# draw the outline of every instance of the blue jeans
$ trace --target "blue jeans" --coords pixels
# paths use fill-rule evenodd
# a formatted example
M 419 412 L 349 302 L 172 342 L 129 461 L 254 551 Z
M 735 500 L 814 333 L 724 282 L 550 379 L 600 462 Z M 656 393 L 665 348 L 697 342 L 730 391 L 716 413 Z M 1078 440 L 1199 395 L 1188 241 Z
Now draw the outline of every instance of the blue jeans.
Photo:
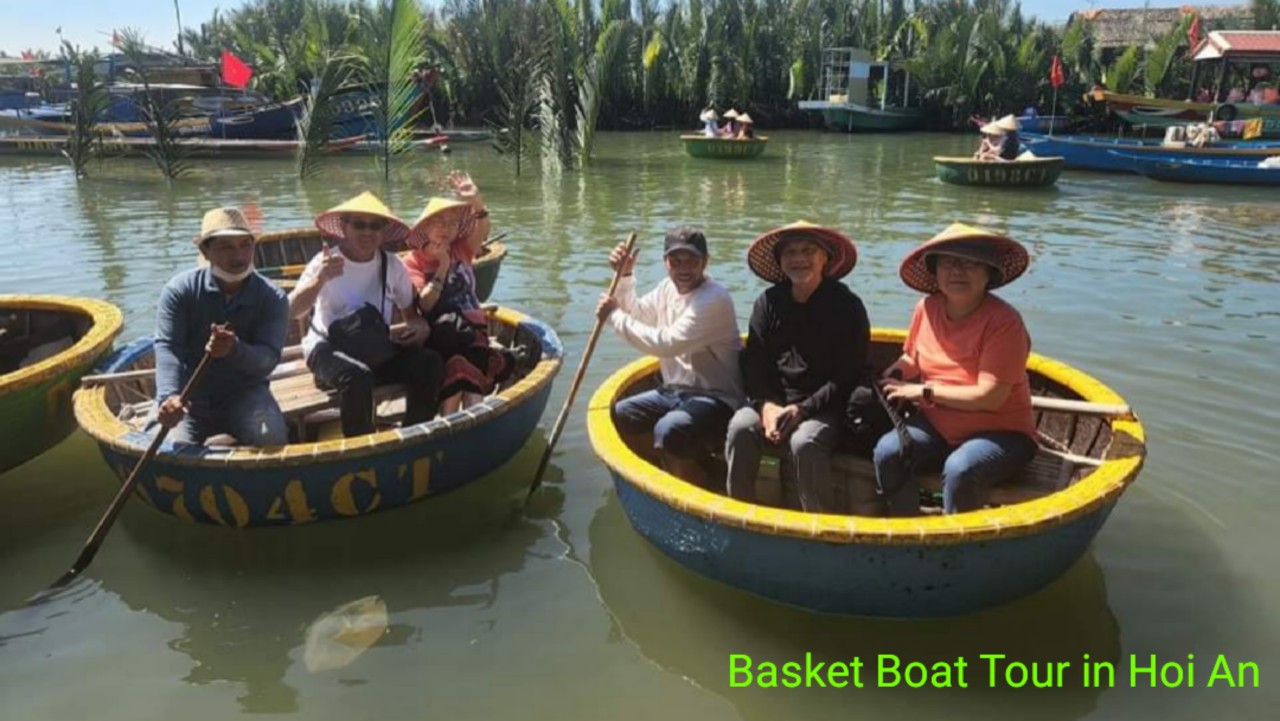
M 654 449 L 682 460 L 696 460 L 722 444 L 727 426 L 734 410 L 716 398 L 687 391 L 663 387 L 632 396 L 618 402 L 614 408 L 614 417 L 619 430 L 626 434 L 654 433 Z
M 266 447 L 288 444 L 288 431 L 286 422 L 268 386 L 264 384 L 247 388 L 229 396 L 191 402 L 190 411 L 179 424 L 170 431 L 168 439 L 175 442 L 202 444 L 211 436 L 221 434 L 233 435 L 239 445 Z M 154 416 L 149 431 L 154 428 Z
M 783 483 L 786 494 L 796 493 L 793 504 L 807 512 L 844 512 L 844 502 L 836 500 L 831 461 L 841 436 L 841 414 L 834 411 L 825 411 L 801 422 L 784 443 Z M 756 503 L 756 480 L 766 443 L 761 416 L 754 408 L 745 407 L 738 410 L 731 420 L 725 443 L 725 455 L 728 466 L 726 491 L 729 496 L 750 503 Z
M 1037 450 L 1037 443 L 1025 434 L 1006 431 L 978 433 L 956 446 L 950 446 L 919 412 L 905 421 L 912 443 L 910 465 L 903 463 L 900 454 L 901 443 L 895 430 L 880 438 L 874 450 L 877 490 L 885 502 L 888 516 L 913 516 L 919 513 L 919 482 L 916 474 L 942 470 L 944 511 L 949 514 L 982 508 L 989 488 L 1012 477 L 1032 460 Z

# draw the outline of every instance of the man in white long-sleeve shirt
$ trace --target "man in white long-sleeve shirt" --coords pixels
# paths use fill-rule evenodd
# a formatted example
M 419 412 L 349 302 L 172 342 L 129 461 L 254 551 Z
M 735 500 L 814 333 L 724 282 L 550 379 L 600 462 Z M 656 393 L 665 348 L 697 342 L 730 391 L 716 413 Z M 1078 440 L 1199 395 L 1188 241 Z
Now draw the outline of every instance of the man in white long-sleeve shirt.
M 633 272 L 635 260 L 620 243 L 611 253 L 610 264 L 623 272 L 615 297 L 603 296 L 598 307 L 598 317 L 607 320 L 630 345 L 642 352 L 660 358 L 662 387 L 621 400 L 614 408 L 616 423 L 624 434 L 638 435 L 653 432 L 653 444 L 668 471 L 692 483 L 704 484 L 706 476 L 701 463 L 712 449 L 723 443 L 729 419 L 742 404 L 743 388 L 738 361 L 741 341 L 732 299 L 728 291 L 705 274 L 709 257 L 706 238 L 700 230 L 684 226 L 666 233 L 663 258 L 669 277 L 641 299 L 636 296 Z

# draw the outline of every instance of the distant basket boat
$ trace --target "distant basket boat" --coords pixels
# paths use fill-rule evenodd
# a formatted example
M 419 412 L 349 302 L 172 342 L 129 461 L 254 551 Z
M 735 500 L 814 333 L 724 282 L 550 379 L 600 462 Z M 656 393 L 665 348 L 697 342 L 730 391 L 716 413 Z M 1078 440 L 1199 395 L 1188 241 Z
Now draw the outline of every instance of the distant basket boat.
M 759 157 L 764 151 L 768 141 L 767 136 L 759 136 L 749 139 L 723 138 L 713 138 L 700 135 L 681 135 L 686 151 L 690 156 L 700 158 L 735 159 L 745 159 Z
M 350 439 L 321 440 L 321 436 L 336 423 L 336 399 L 317 389 L 296 348 L 288 350 L 270 385 L 298 441 L 280 448 L 220 448 L 165 442 L 136 487 L 141 498 L 157 510 L 189 521 L 235 527 L 300 524 L 366 514 L 433 497 L 471 483 L 508 462 L 531 437 L 544 410 L 563 357 L 563 347 L 551 327 L 515 311 L 499 308 L 491 317 L 491 337 L 506 347 L 524 346 L 532 350 L 511 382 L 478 403 L 445 417 L 407 427 L 394 425 L 403 413 L 403 387 L 386 386 L 379 388 L 378 432 Z M 75 416 L 82 429 L 98 443 L 106 463 L 124 480 L 152 439 L 144 430 L 147 416 L 154 404 L 154 344 L 150 338 L 122 348 L 101 369 L 117 376 L 112 382 L 85 387 L 74 395 Z
M 987 161 L 964 157 L 935 156 L 934 160 L 937 177 L 942 181 L 953 185 L 1007 187 L 1043 187 L 1055 184 L 1064 169 L 1064 160 L 1060 157 L 1051 157 L 1009 161 Z
M 81 378 L 110 348 L 113 340 L 122 330 L 123 315 L 117 307 L 103 301 L 59 296 L 23 295 L 0 295 L 0 438 L 0 474 L 39 455 L 65 438 L 75 427 L 71 404 L 72 393 Z
M 1194 159 L 1170 157 L 1147 157 L 1111 151 L 1115 155 L 1130 163 L 1136 171 L 1154 180 L 1170 182 L 1213 184 L 1280 186 L 1280 166 L 1260 167 L 1257 162 L 1225 159 Z
M 1027 364 L 1033 395 L 1054 399 L 1038 401 L 1037 423 L 1043 447 L 1021 479 L 992 489 L 991 508 L 959 514 L 895 518 L 807 513 L 738 501 L 679 480 L 644 458 L 625 441 L 614 425 L 612 409 L 618 400 L 656 385 L 657 359 L 643 359 L 626 366 L 604 381 L 590 401 L 587 422 L 592 448 L 612 473 L 619 499 L 634 529 L 675 561 L 697 573 L 770 599 L 819 612 L 864 615 L 917 617 L 961 614 L 1012 600 L 1049 584 L 1080 558 L 1126 488 L 1137 478 L 1145 458 L 1145 432 L 1119 395 L 1085 373 L 1034 353 Z M 838 453 L 833 468 L 855 489 L 872 488 L 870 461 Z M 901 354 L 904 331 L 875 330 L 871 357 L 876 367 L 885 367 Z M 1088 414 L 1067 411 L 1074 404 L 1064 398 L 1090 402 Z
M 283 287 L 291 289 L 309 261 L 321 250 L 324 240 L 318 229 L 312 227 L 286 231 L 265 233 L 259 236 L 255 251 L 255 266 L 264 276 L 278 280 Z M 487 243 L 474 265 L 477 287 L 477 295 L 482 302 L 489 298 L 496 283 L 501 265 L 507 254 L 507 248 L 502 242 L 494 240 Z M 407 246 L 402 243 L 386 248 L 403 255 L 408 252 Z

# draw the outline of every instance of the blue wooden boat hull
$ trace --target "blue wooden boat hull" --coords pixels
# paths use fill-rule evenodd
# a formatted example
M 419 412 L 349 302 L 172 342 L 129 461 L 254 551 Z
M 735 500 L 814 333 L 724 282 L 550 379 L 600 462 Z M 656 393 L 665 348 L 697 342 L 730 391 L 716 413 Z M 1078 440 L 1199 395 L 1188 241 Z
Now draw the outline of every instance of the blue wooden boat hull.
M 1260 168 L 1255 161 L 1237 161 L 1186 159 L 1174 157 L 1142 157 L 1112 152 L 1134 166 L 1136 171 L 1154 180 L 1169 182 L 1244 185 L 1280 186 L 1280 168 Z
M 821 613 L 898 617 L 931 617 L 957 615 L 1004 603 L 1038 590 L 1061 575 L 1082 557 L 1126 487 L 1138 477 L 1145 454 L 1145 432 L 1135 416 L 1077 421 L 1046 411 L 1036 423 L 1051 444 L 1089 449 L 1092 461 L 1080 467 L 1044 466 L 1039 473 L 1050 484 L 1045 492 L 959 514 L 887 518 L 864 514 L 814 513 L 733 499 L 665 473 L 618 431 L 612 411 L 617 401 L 656 383 L 657 359 L 642 359 L 622 368 L 601 384 L 588 405 L 588 429 L 593 449 L 611 472 L 622 509 L 637 532 L 678 564 L 709 578 L 778 602 Z M 1026 368 L 1037 393 L 1061 393 L 1097 404 L 1127 407 L 1122 398 L 1086 373 L 1033 353 Z M 888 362 L 900 355 L 904 331 L 873 329 L 873 356 Z
M 533 333 L 542 343 L 542 361 L 513 388 L 461 412 L 431 422 L 357 438 L 291 445 L 281 449 L 222 449 L 165 442 L 138 482 L 138 496 L 150 506 L 188 521 L 236 527 L 294 525 L 367 514 L 447 493 L 481 478 L 513 458 L 533 434 L 542 415 L 564 353 L 554 330 L 538 321 L 516 314 L 522 327 Z M 77 396 L 77 417 L 82 427 L 97 439 L 105 461 L 124 480 L 151 439 L 148 435 L 134 430 L 109 439 L 96 430 L 112 425 L 103 421 L 96 401 Z M 143 338 L 113 355 L 101 370 L 110 373 L 129 368 L 153 352 L 153 340 Z
M 1042 588 L 1061 575 L 1082 556 L 1114 506 L 1111 502 L 1090 514 L 1037 535 L 1000 540 L 977 540 L 968 544 L 937 546 L 925 545 L 899 546 L 834 544 L 818 540 L 768 535 L 709 521 L 667 505 L 640 490 L 615 472 L 613 476 L 619 499 L 634 529 L 669 557 L 694 572 L 776 601 L 823 613 L 899 617 L 954 616 L 1010 601 Z
M 1162 147 L 1161 141 L 1087 136 L 1048 136 L 1024 133 L 1021 137 L 1023 147 L 1039 156 L 1059 156 L 1064 158 L 1066 168 L 1114 172 L 1138 172 L 1128 157 L 1118 156 L 1110 151 L 1138 155 L 1155 155 L 1180 158 L 1228 158 L 1238 160 L 1260 160 L 1280 153 L 1280 141 L 1227 142 L 1216 144 L 1212 148 L 1180 149 Z

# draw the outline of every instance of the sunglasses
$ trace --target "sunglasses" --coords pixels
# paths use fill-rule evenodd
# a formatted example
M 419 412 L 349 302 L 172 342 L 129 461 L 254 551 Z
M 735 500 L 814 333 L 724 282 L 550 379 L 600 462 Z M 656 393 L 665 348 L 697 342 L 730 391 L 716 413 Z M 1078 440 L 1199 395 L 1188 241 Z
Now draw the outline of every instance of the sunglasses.
M 363 219 L 343 217 L 342 222 L 350 226 L 357 231 L 362 231 L 366 230 L 377 231 L 382 230 L 386 225 L 386 221 L 382 220 L 375 220 L 367 221 Z

